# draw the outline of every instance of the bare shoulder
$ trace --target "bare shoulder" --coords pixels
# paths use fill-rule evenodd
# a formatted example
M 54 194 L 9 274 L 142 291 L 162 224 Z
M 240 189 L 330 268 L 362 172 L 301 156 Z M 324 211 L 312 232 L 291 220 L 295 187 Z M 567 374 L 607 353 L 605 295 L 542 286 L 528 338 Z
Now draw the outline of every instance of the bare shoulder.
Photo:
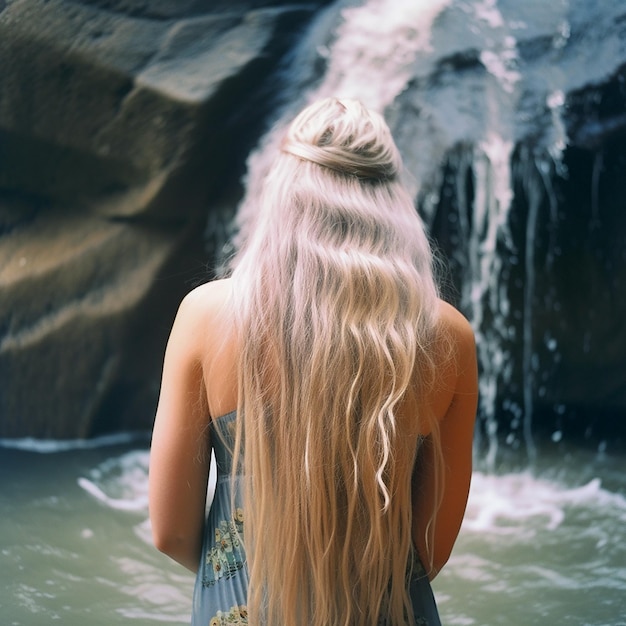
M 453 341 L 458 347 L 474 350 L 475 348 L 474 332 L 469 322 L 462 313 L 450 304 L 440 299 L 439 304 L 439 320 L 443 330 Z
M 183 299 L 179 307 L 171 334 L 170 341 L 182 346 L 187 346 L 188 353 L 195 353 L 199 357 L 206 353 L 207 343 L 211 341 L 212 336 L 221 332 L 223 324 L 219 321 L 227 318 L 226 312 L 230 298 L 231 289 L 230 280 L 225 279 L 210 282 L 197 287 L 188 293 Z
M 231 288 L 230 278 L 214 281 L 198 286 L 187 294 L 181 302 L 177 316 L 177 321 L 183 321 L 187 327 L 191 329 L 199 325 L 203 327 L 205 331 L 226 308 L 230 300 Z
M 456 387 L 464 376 L 474 377 L 474 373 L 476 369 L 476 346 L 474 332 L 469 322 L 461 312 L 447 302 L 439 300 L 439 355 L 441 359 L 442 369 L 445 373 L 445 377 L 449 385 Z
M 444 301 L 440 301 L 440 323 L 448 346 L 449 364 L 453 371 L 448 370 L 455 381 L 453 385 L 458 392 L 475 396 L 477 389 L 477 361 L 475 337 L 473 330 L 469 322 L 459 310 Z
M 202 284 L 194 289 L 186 295 L 181 304 L 181 309 L 191 316 L 201 316 L 217 312 L 229 302 L 232 287 L 230 279 L 221 279 Z

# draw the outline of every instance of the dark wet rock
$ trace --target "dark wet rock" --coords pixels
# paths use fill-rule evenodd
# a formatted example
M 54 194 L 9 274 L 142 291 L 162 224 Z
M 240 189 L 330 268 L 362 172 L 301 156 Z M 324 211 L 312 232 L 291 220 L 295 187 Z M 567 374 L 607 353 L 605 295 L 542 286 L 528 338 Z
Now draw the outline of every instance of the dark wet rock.
M 248 148 L 255 140 L 272 105 L 271 89 L 280 59 L 321 2 L 201 1 L 116 1 L 16 0 L 0 3 L 0 313 L 0 436 L 84 437 L 111 430 L 148 428 L 153 418 L 165 341 L 178 301 L 191 286 L 208 278 L 207 261 L 212 255 L 203 235 L 208 212 L 218 231 L 224 232 L 237 200 L 239 180 Z M 223 244 L 222 235 L 208 239 L 211 247 Z
M 512 446 L 532 445 L 532 434 L 561 438 L 624 439 L 626 409 L 626 211 L 626 11 L 619 0 L 599 4 L 575 3 L 566 11 L 554 4 L 501 1 L 491 23 L 472 14 L 470 5 L 454 4 L 441 15 L 432 33 L 433 54 L 417 60 L 410 84 L 387 111 L 409 170 L 421 184 L 417 201 L 437 244 L 450 260 L 448 295 L 475 322 L 482 376 L 481 427 L 488 437 L 496 431 Z
M 0 64 L 3 68 L 0 95 L 0 143 L 3 156 L 0 169 L 0 185 L 6 189 L 83 203 L 92 211 L 115 216 L 145 214 L 174 217 L 181 215 L 180 188 L 185 190 L 184 216 L 191 210 L 204 210 L 208 198 L 218 191 L 233 158 L 237 156 L 250 124 L 233 124 L 234 114 L 263 115 L 257 92 L 287 37 L 280 33 L 299 24 L 311 11 L 296 8 L 265 7 L 247 11 L 232 4 L 226 13 L 204 13 L 159 20 L 103 10 L 89 4 L 62 1 L 19 0 L 8 5 L 0 15 Z M 261 111 L 251 108 L 252 101 Z
M 181 271 L 181 260 L 195 240 L 197 260 L 201 259 L 202 251 L 187 226 L 168 229 L 105 220 L 98 216 L 58 211 L 39 211 L 36 216 L 16 227 L 0 246 L 1 333 L 0 346 L 0 372 L 3 392 L 0 398 L 3 434 L 70 438 L 88 436 L 101 427 L 132 427 L 146 426 L 147 407 L 153 406 L 158 365 L 156 361 L 167 333 L 165 320 L 174 314 L 170 295 L 181 290 L 171 278 Z

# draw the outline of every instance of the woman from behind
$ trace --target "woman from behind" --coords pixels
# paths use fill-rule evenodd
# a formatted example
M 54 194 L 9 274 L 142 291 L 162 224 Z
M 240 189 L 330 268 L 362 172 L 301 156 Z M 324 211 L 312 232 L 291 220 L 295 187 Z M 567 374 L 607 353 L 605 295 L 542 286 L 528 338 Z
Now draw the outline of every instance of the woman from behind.
M 439 299 L 433 275 L 433 258 L 422 224 L 401 179 L 401 159 L 383 118 L 352 100 L 325 99 L 306 108 L 289 127 L 264 186 L 254 227 L 235 259 L 231 278 L 196 288 L 182 303 L 168 345 L 151 455 L 149 503 L 156 546 L 198 574 L 194 598 L 194 624 L 219 623 L 231 610 L 233 622 L 260 625 L 362 626 L 440 623 L 429 582 L 447 561 L 464 515 L 471 473 L 472 437 L 477 395 L 475 348 L 470 326 L 459 313 Z M 212 445 L 228 480 L 220 482 L 206 523 L 204 517 L 209 454 Z M 215 508 L 227 524 L 229 537 L 221 556 Z M 233 542 L 242 546 L 237 559 L 232 556 Z M 243 533 L 231 520 L 246 519 Z

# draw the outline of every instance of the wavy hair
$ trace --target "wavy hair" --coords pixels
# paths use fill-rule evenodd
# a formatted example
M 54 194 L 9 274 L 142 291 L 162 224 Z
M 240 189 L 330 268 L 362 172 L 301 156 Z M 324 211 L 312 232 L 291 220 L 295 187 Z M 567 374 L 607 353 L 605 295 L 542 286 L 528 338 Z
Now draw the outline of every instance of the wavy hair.
M 384 119 L 356 101 L 330 98 L 306 107 L 287 130 L 260 197 L 256 225 L 235 261 L 233 274 L 234 306 L 240 350 L 238 368 L 238 426 L 236 452 L 245 435 L 243 460 L 245 525 L 244 535 L 250 575 L 248 610 L 251 624 L 366 626 L 381 623 L 396 626 L 414 622 L 406 585 L 413 566 L 411 480 L 420 434 L 433 430 L 429 415 L 420 410 L 420 400 L 434 382 L 433 341 L 437 319 L 437 297 L 430 246 L 412 200 L 400 180 L 402 162 Z

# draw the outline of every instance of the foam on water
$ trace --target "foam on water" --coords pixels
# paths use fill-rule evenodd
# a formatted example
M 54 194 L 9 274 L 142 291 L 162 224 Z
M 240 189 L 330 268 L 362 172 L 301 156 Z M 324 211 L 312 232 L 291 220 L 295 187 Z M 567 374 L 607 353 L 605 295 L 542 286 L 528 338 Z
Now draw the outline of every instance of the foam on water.
M 569 467 L 561 474 L 568 482 L 536 475 L 529 471 L 498 475 L 475 471 L 467 512 L 460 535 L 449 562 L 435 582 L 434 586 L 443 622 L 452 626 L 474 624 L 494 626 L 498 624 L 559 624 L 609 626 L 624 625 L 624 594 L 626 590 L 626 552 L 622 541 L 626 510 L 622 479 L 617 481 L 616 492 L 603 487 L 603 480 L 613 481 L 607 467 L 593 463 L 583 468 Z M 602 478 L 590 477 L 595 469 Z M 556 455 L 553 466 L 560 461 Z M 579 481 L 581 471 L 586 477 Z
M 78 485 L 91 496 L 108 507 L 117 510 L 148 514 L 148 485 L 149 451 L 145 450 L 134 450 L 118 456 L 109 458 L 88 472 L 86 476 L 82 476 L 77 479 Z M 216 473 L 215 459 L 212 454 L 210 468 L 210 476 L 208 490 L 208 501 L 211 500 L 215 485 Z M 139 524 L 136 528 L 136 534 L 150 543 L 150 525 L 148 519 L 143 524 Z
M 78 485 L 96 499 L 112 509 L 139 512 L 147 512 L 148 504 L 148 475 L 149 455 L 148 451 L 140 451 L 136 450 L 108 459 L 89 472 L 87 477 L 78 477 Z
M 552 479 L 537 476 L 529 469 L 524 471 L 499 475 L 480 471 L 473 472 L 469 501 L 463 527 L 464 533 L 488 533 L 495 536 L 514 536 L 521 540 L 526 540 L 541 532 L 557 530 L 564 522 L 569 512 L 576 510 L 580 512 L 602 510 L 616 521 L 626 521 L 626 497 L 603 488 L 600 478 L 594 478 L 579 485 L 567 485 Z M 113 509 L 134 512 L 147 513 L 149 452 L 142 450 L 135 450 L 106 460 L 78 479 L 78 484 L 95 499 Z M 143 537 L 149 537 L 149 526 L 147 522 L 136 531 Z
M 120 445 L 127 445 L 140 441 L 149 439 L 149 434 L 144 432 L 127 432 L 86 439 L 56 440 L 40 439 L 27 437 L 23 438 L 7 439 L 9 438 L 0 439 L 0 448 L 12 449 L 38 453 L 48 454 L 72 451 L 88 450 Z
M 529 469 L 523 472 L 501 475 L 474 472 L 468 505 L 463 527 L 468 533 L 483 533 L 487 530 L 491 535 L 512 536 L 521 541 L 529 539 L 541 532 L 556 530 L 563 524 L 569 511 L 575 508 L 579 511 L 592 510 L 603 510 L 617 521 L 626 521 L 626 499 L 623 495 L 604 490 L 599 478 L 594 478 L 583 485 L 570 487 L 554 481 L 534 476 Z

